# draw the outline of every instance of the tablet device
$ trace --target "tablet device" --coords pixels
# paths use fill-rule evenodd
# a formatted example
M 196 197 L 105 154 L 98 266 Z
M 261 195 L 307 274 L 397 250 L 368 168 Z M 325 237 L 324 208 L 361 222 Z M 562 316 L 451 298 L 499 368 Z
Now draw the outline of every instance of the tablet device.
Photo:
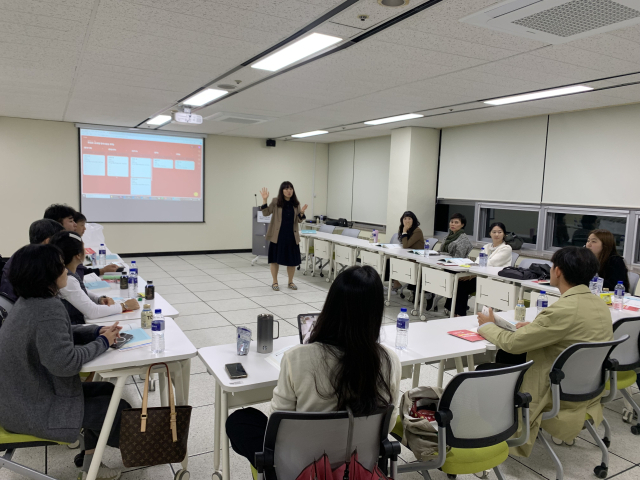
M 308 342 L 320 312 L 315 312 L 313 313 L 301 314 L 297 316 L 298 321 L 299 335 L 301 344 L 307 344 Z

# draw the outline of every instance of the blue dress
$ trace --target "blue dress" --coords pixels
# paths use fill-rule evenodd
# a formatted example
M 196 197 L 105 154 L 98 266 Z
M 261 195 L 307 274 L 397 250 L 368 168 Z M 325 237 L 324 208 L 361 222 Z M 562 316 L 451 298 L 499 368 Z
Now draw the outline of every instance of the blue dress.
M 270 242 L 268 253 L 268 263 L 276 263 L 283 266 L 299 266 L 301 263 L 301 258 L 300 249 L 296 242 L 294 234 L 294 227 L 296 223 L 294 208 L 291 202 L 286 200 L 282 210 L 282 219 L 277 243 Z

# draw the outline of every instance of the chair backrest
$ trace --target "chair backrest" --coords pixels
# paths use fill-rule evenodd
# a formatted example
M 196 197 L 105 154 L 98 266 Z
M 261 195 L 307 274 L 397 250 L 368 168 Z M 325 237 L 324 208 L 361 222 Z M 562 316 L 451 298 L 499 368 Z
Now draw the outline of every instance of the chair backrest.
M 394 233 L 391 238 L 389 242 L 391 244 L 401 244 L 401 243 L 398 239 L 398 233 Z
M 546 264 L 550 266 L 552 266 L 552 262 L 547 260 L 530 258 L 524 258 L 524 259 L 519 262 L 521 263 L 517 266 L 523 268 L 529 268 L 533 263 Z
M 348 236 L 356 238 L 359 236 L 360 232 L 360 230 L 358 229 L 346 228 L 341 232 L 341 236 L 342 235 Z
M 336 227 L 337 226 L 323 225 L 318 229 L 319 232 L 326 233 L 333 233 Z
M 614 338 L 619 339 L 625 335 L 629 335 L 629 340 L 615 347 L 610 356 L 619 362 L 618 369 L 624 371 L 629 370 L 633 370 L 640 366 L 640 317 L 622 318 L 613 324 Z
M 559 383 L 560 389 L 560 400 L 574 402 L 580 402 L 590 400 L 601 394 L 605 387 L 607 379 L 605 364 L 614 348 L 630 337 L 625 336 L 623 338 L 605 342 L 577 343 L 567 348 L 557 357 L 550 371 L 551 378 L 559 372 L 564 374 Z
M 638 273 L 632 272 L 628 272 L 628 275 L 630 287 L 630 292 L 628 292 L 632 295 L 635 295 L 638 283 L 640 279 L 640 275 Z
M 295 480 L 303 469 L 326 453 L 333 468 L 345 462 L 349 421 L 348 412 L 343 411 L 323 413 L 288 412 L 273 412 L 269 419 L 264 441 L 264 452 L 272 451 L 277 480 Z M 377 463 L 380 452 L 381 442 L 387 438 L 393 409 L 392 404 L 367 417 L 354 417 L 352 451 L 357 449 L 359 462 L 371 471 Z
M 457 448 L 477 448 L 486 447 L 500 443 L 508 439 L 517 431 L 519 415 L 514 399 L 518 393 L 525 373 L 534 361 L 530 361 L 526 363 L 499 369 L 458 373 L 447 385 L 439 402 L 438 410 L 450 410 L 453 418 L 447 428 L 446 439 L 447 445 Z
M 513 251 L 512 252 L 512 258 L 511 265 L 512 267 L 515 266 L 516 262 L 520 255 L 520 253 Z
M 430 247 L 431 250 L 434 250 L 434 248 L 439 242 L 439 240 L 435 237 L 432 237 L 425 239 L 428 240 Z
M 14 302 L 7 297 L 2 293 L 0 291 L 0 327 L 4 321 L 13 307 Z

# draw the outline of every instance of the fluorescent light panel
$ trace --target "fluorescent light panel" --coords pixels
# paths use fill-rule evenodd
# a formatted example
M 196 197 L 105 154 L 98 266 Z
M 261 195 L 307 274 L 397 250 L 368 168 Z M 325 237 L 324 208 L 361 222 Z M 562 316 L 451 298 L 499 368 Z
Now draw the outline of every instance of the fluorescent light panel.
M 364 123 L 368 125 L 377 125 L 395 122 L 419 118 L 425 116 L 420 114 L 415 114 L 411 113 L 413 114 L 408 114 L 391 117 L 384 118 L 365 122 Z
M 560 96 L 589 91 L 594 89 L 591 87 L 580 85 L 575 86 L 565 87 L 519 95 L 506 97 L 485 101 L 484 103 L 491 105 L 502 105 L 533 100 L 552 97 Z
M 228 92 L 224 90 L 214 89 L 209 88 L 198 93 L 190 97 L 181 103 L 185 105 L 194 106 L 198 107 L 206 104 L 216 99 L 228 94 Z
M 317 131 L 313 131 L 297 134 L 292 135 L 293 138 L 302 138 L 319 135 L 330 133 L 328 131 L 318 130 Z
M 278 51 L 259 61 L 251 66 L 253 68 L 271 71 L 275 71 L 313 54 L 330 46 L 341 41 L 341 38 L 317 33 L 314 33 L 295 42 L 283 49 Z
M 152 125 L 161 125 L 170 121 L 172 116 L 168 115 L 156 115 L 158 116 L 154 117 L 146 122 L 147 124 Z

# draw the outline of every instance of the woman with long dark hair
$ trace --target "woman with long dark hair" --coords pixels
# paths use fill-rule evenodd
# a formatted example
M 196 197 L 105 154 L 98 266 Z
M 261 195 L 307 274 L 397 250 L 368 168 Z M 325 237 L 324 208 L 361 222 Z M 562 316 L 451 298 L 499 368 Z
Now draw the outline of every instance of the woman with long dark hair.
M 415 214 L 411 211 L 407 211 L 402 214 L 398 231 L 398 242 L 402 244 L 402 249 L 424 249 L 424 236 L 422 231 L 419 227 L 420 223 Z M 393 280 L 392 293 L 396 294 L 401 285 L 397 280 Z M 390 261 L 388 258 L 385 277 L 385 281 L 389 279 L 390 266 Z M 415 285 L 411 285 L 407 288 L 414 293 L 415 290 Z
M 599 265 L 598 276 L 604 278 L 603 287 L 613 291 L 618 281 L 622 281 L 625 287 L 625 291 L 629 293 L 630 287 L 628 275 L 628 271 L 623 258 L 617 253 L 615 239 L 613 235 L 610 231 L 603 229 L 597 229 L 590 232 L 587 242 L 585 246 L 593 252 L 599 261 Z
M 395 352 L 382 346 L 379 341 L 384 309 L 384 299 L 382 282 L 377 272 L 371 266 L 347 268 L 331 285 L 323 310 L 318 319 L 308 344 L 296 346 L 285 353 L 282 359 L 278 383 L 273 393 L 270 411 L 330 412 L 344 410 L 349 407 L 355 415 L 370 415 L 379 408 L 392 404 L 396 407 L 392 416 L 391 430 L 397 417 L 401 368 L 400 362 Z M 234 450 L 254 464 L 255 452 L 262 450 L 263 443 L 268 417 L 256 409 L 247 408 L 234 412 L 227 421 L 226 430 Z
M 298 290 L 293 280 L 296 267 L 300 265 L 301 259 L 299 246 L 300 241 L 298 224 L 303 222 L 306 217 L 304 213 L 307 208 L 306 204 L 301 207 L 296 195 L 295 190 L 291 182 L 285 180 L 280 186 L 277 198 L 272 199 L 271 204 L 267 205 L 269 191 L 263 187 L 260 192 L 263 199 L 261 210 L 264 216 L 273 215 L 265 238 L 269 241 L 268 259 L 273 280 L 272 289 L 278 291 L 279 287 L 277 277 L 280 265 L 287 266 L 288 282 L 288 287 L 293 290 Z

